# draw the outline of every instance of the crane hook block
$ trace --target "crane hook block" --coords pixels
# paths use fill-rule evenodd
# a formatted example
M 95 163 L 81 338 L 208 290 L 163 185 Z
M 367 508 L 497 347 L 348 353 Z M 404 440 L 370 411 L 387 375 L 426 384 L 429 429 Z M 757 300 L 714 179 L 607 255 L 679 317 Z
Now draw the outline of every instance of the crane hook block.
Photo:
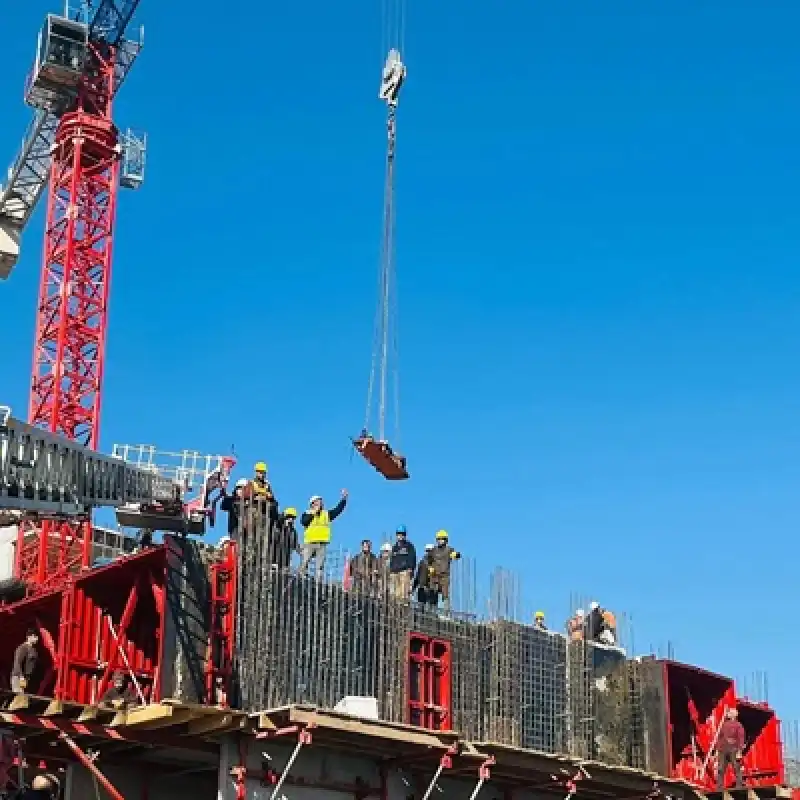
M 388 442 L 377 440 L 364 430 L 360 436 L 352 441 L 357 452 L 378 472 L 389 481 L 405 480 L 410 477 L 406 467 L 406 457 L 394 452 Z

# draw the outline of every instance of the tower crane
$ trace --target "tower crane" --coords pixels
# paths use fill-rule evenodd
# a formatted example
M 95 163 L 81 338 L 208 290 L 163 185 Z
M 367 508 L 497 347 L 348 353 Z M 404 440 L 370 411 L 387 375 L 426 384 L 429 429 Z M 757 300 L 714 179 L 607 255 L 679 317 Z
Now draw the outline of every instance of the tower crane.
M 96 450 L 98 443 L 114 224 L 118 187 L 139 188 L 144 178 L 146 137 L 120 133 L 112 120 L 112 102 L 142 48 L 143 38 L 127 39 L 127 29 L 140 0 L 78 0 L 67 0 L 63 16 L 48 14 L 38 40 L 35 61 L 25 83 L 25 101 L 36 111 L 6 182 L 0 189 L 0 278 L 7 278 L 18 260 L 21 235 L 37 203 L 48 187 L 43 259 L 38 301 L 28 416 L 28 423 Z M 32 589 L 50 587 L 79 566 L 87 567 L 91 557 L 91 523 L 78 521 L 20 524 L 17 557 L 19 579 Z
M 382 475 L 389 480 L 403 480 L 409 477 L 405 457 L 394 451 L 388 440 L 386 432 L 386 416 L 390 390 L 390 376 L 394 381 L 395 436 L 399 435 L 399 390 L 397 376 L 395 245 L 395 218 L 394 185 L 396 142 L 396 114 L 400 90 L 405 80 L 407 71 L 400 54 L 403 23 L 403 11 L 402 0 L 397 0 L 397 5 L 389 8 L 391 15 L 386 21 L 391 45 L 382 73 L 379 96 L 387 105 L 387 143 L 385 171 L 383 221 L 379 282 L 379 298 L 376 316 L 374 346 L 368 392 L 365 424 L 359 436 L 352 440 L 356 451 Z M 375 435 L 370 432 L 371 422 L 376 422 L 377 428 Z M 375 385 L 378 389 L 377 410 L 375 406 Z

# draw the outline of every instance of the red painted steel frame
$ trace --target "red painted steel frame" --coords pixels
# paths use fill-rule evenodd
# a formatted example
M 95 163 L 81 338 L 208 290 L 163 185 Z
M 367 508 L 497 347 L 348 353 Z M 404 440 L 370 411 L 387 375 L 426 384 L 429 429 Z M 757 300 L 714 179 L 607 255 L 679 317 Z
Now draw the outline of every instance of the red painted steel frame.
M 449 641 L 438 639 L 414 631 L 409 635 L 408 650 L 407 723 L 434 730 L 452 730 L 452 690 L 451 645 Z
M 104 368 L 114 220 L 118 187 L 119 154 L 117 130 L 111 118 L 114 74 L 114 51 L 100 42 L 90 45 L 90 57 L 76 106 L 61 117 L 55 136 L 50 177 L 42 272 L 38 304 L 28 422 L 94 448 L 98 447 L 102 381 Z M 20 527 L 15 575 L 33 592 L 57 586 L 66 576 L 90 565 L 92 546 L 90 525 L 46 522 L 38 529 L 29 524 Z
M 223 548 L 221 559 L 210 566 L 211 602 L 211 631 L 206 667 L 206 702 L 212 705 L 229 705 L 234 651 L 234 643 L 237 571 L 237 559 L 235 542 L 229 541 Z M 221 697 L 217 695 L 220 689 Z
M 667 735 L 671 777 L 681 779 L 703 790 L 714 791 L 716 787 L 717 768 L 715 735 L 727 708 L 737 708 L 740 721 L 745 729 L 746 742 L 742 764 L 744 781 L 748 787 L 782 785 L 785 780 L 785 772 L 779 723 L 773 710 L 763 703 L 752 703 L 737 696 L 734 680 L 692 666 L 666 661 L 662 664 L 667 714 Z M 729 767 L 726 774 L 725 787 L 731 787 L 735 783 L 733 772 Z
M 0 680 L 5 681 L 10 672 L 14 649 L 22 641 L 26 628 L 33 627 L 41 632 L 40 667 L 34 678 L 33 692 L 52 696 L 58 699 L 88 704 L 96 702 L 105 689 L 114 670 L 131 668 L 148 701 L 160 699 L 159 677 L 163 651 L 163 625 L 165 611 L 166 547 L 160 546 L 96 569 L 63 586 L 0 609 L 0 629 L 3 633 L 0 649 Z

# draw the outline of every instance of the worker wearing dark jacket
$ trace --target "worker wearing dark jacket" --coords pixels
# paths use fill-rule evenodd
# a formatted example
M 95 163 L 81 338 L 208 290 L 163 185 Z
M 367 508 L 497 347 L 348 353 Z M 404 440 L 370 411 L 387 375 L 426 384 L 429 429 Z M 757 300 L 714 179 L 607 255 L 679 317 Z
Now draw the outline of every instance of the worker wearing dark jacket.
M 136 690 L 128 681 L 128 676 L 122 671 L 115 672 L 111 683 L 102 696 L 100 700 L 101 704 L 114 706 L 116 708 L 126 708 L 138 704 L 138 696 Z
M 351 560 L 351 574 L 353 582 L 353 587 L 356 591 L 367 592 L 374 592 L 379 586 L 380 582 L 381 566 L 379 558 L 372 551 L 372 541 L 366 538 L 361 545 L 361 552 Z
M 717 741 L 718 767 L 717 790 L 722 791 L 725 787 L 725 775 L 728 763 L 732 766 L 736 777 L 736 788 L 743 788 L 743 779 L 741 765 L 741 761 L 745 744 L 745 732 L 744 728 L 737 718 L 739 714 L 735 708 L 730 708 L 726 714 L 726 718 L 720 728 Z
M 430 588 L 442 596 L 445 610 L 449 612 L 451 604 L 450 589 L 451 561 L 461 558 L 461 554 L 449 545 L 448 531 L 440 530 L 436 533 L 436 546 L 433 550 L 431 558 L 433 571 L 430 580 Z
M 310 499 L 309 509 L 301 515 L 301 523 L 305 529 L 301 564 L 299 570 L 299 575 L 305 575 L 311 560 L 315 560 L 318 580 L 323 578 L 327 549 L 331 539 L 331 523 L 342 513 L 346 506 L 348 493 L 346 489 L 342 490 L 340 502 L 330 511 L 325 509 L 323 499 L 316 495 Z
M 246 479 L 240 479 L 236 484 L 234 490 L 233 495 L 224 494 L 220 505 L 220 509 L 228 514 L 228 535 L 234 539 L 238 536 L 239 528 L 240 514 L 243 494 L 243 490 L 247 483 Z
M 407 538 L 407 530 L 405 526 L 399 526 L 396 532 L 396 541 L 392 549 L 389 566 L 389 584 L 391 593 L 397 600 L 408 600 L 411 591 L 412 577 L 417 567 L 417 559 L 415 547 Z
M 11 688 L 14 693 L 21 694 L 30 688 L 31 679 L 35 671 L 38 659 L 38 652 L 36 647 L 39 637 L 37 631 L 30 628 L 26 633 L 25 641 L 17 647 L 15 651 L 10 679 Z
M 431 606 L 436 607 L 438 604 L 438 596 L 435 590 L 430 589 L 430 576 L 433 571 L 432 562 L 432 552 L 434 548 L 432 544 L 425 544 L 425 553 L 418 565 L 412 586 L 413 589 L 416 590 L 418 603 L 423 606 Z
M 289 507 L 279 515 L 271 535 L 269 549 L 272 564 L 282 571 L 289 570 L 292 554 L 298 550 L 298 538 L 295 526 L 297 515 L 296 508 Z

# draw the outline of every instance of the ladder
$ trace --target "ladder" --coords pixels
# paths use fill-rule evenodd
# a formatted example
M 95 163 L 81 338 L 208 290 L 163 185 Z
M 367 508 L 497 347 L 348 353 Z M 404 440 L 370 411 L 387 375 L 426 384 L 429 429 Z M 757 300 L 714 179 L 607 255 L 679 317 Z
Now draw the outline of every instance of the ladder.
M 101 454 L 65 438 L 34 427 L 13 418 L 9 407 L 0 405 L 0 511 L 23 512 L 45 518 L 85 516 L 89 509 L 97 507 L 119 507 L 129 504 L 156 505 L 182 509 L 182 492 L 175 482 L 159 474 L 132 466 L 119 458 Z

